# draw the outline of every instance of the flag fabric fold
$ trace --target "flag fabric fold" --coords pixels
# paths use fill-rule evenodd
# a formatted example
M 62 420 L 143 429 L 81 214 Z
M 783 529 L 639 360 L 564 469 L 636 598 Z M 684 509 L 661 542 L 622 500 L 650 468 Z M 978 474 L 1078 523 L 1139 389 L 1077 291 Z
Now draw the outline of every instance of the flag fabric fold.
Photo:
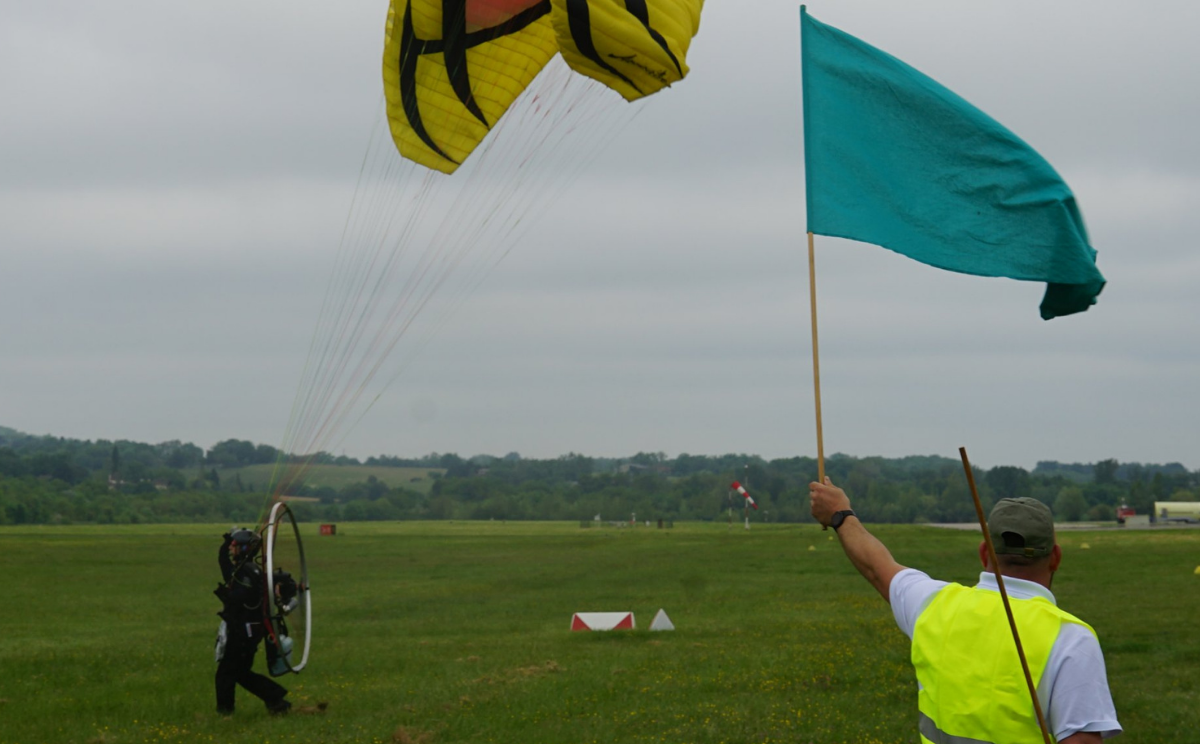
M 898 59 L 814 18 L 801 6 L 803 99 L 808 231 L 875 244 L 933 266 L 962 273 L 1048 283 L 1040 309 L 1043 319 L 1087 311 L 1105 285 L 1073 192 L 1043 157 L 1010 131 L 947 88 Z

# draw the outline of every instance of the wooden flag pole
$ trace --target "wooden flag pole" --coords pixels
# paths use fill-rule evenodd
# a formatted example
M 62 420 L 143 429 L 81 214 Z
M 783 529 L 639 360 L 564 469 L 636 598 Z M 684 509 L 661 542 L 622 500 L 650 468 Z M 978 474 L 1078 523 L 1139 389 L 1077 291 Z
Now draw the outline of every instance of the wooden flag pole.
M 813 369 L 818 463 L 818 482 L 824 483 L 825 477 L 822 421 L 819 364 L 815 267 L 814 235 L 810 230 L 807 234 L 811 317 Z
M 1031 675 L 999 567 L 993 543 L 975 483 L 965 447 L 960 447 L 959 450 L 982 532 L 985 541 L 990 564 L 994 573 L 1025 678 L 1042 735 L 1044 744 L 1053 744 Z

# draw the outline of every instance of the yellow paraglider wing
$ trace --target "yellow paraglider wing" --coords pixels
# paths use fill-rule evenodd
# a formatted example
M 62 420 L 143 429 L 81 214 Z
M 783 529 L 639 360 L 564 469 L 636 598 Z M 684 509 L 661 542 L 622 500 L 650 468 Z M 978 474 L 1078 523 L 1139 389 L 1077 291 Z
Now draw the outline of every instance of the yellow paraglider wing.
M 394 141 L 403 156 L 444 173 L 452 173 L 484 138 L 495 123 L 558 50 L 550 18 L 550 0 L 391 0 L 386 28 L 383 74 L 389 124 Z
M 571 68 L 612 88 L 631 101 L 658 91 L 683 78 L 689 72 L 685 59 L 691 40 L 698 31 L 703 0 L 551 0 L 553 7 L 552 16 L 561 54 Z

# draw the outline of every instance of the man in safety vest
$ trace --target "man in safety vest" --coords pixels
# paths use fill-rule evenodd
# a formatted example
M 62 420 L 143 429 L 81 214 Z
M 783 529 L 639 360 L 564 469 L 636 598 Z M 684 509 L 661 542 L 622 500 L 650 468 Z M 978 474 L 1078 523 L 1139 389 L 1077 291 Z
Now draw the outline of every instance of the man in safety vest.
M 866 530 L 851 508 L 848 496 L 828 479 L 810 484 L 811 512 L 820 523 L 835 530 L 849 560 L 891 606 L 900 629 L 912 640 L 911 656 L 917 678 L 920 741 L 932 744 L 1013 744 L 1043 741 L 985 545 L 978 551 L 985 570 L 974 588 L 932 579 L 924 573 L 898 564 L 884 545 Z M 1121 732 L 1108 686 L 1102 651 L 1093 629 L 1083 621 L 1058 608 L 1050 588 L 1062 558 L 1049 508 L 1033 498 L 1001 499 L 990 514 L 989 529 L 1030 670 L 1051 735 L 1061 744 L 1094 744 Z

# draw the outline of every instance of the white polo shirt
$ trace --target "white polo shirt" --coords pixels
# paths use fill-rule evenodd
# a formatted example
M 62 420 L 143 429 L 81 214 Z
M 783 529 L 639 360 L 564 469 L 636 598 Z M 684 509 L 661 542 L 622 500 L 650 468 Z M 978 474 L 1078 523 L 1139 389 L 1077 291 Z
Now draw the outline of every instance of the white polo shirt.
M 1105 664 L 1099 642 L 1086 627 L 1073 623 L 1064 623 L 1054 644 L 1038 687 L 1038 696 L 1052 734 L 1059 741 L 1078 732 L 1099 732 L 1104 739 L 1122 733 L 1108 687 Z M 935 596 L 948 582 L 935 580 L 917 569 L 904 569 L 893 578 L 889 591 L 892 610 L 898 626 L 911 640 L 918 618 Z M 1041 597 L 1057 605 L 1055 598 L 1048 589 L 1037 583 L 1005 576 L 1005 588 L 1010 598 L 1023 599 Z M 982 572 L 977 587 L 998 592 L 995 576 L 989 572 Z

